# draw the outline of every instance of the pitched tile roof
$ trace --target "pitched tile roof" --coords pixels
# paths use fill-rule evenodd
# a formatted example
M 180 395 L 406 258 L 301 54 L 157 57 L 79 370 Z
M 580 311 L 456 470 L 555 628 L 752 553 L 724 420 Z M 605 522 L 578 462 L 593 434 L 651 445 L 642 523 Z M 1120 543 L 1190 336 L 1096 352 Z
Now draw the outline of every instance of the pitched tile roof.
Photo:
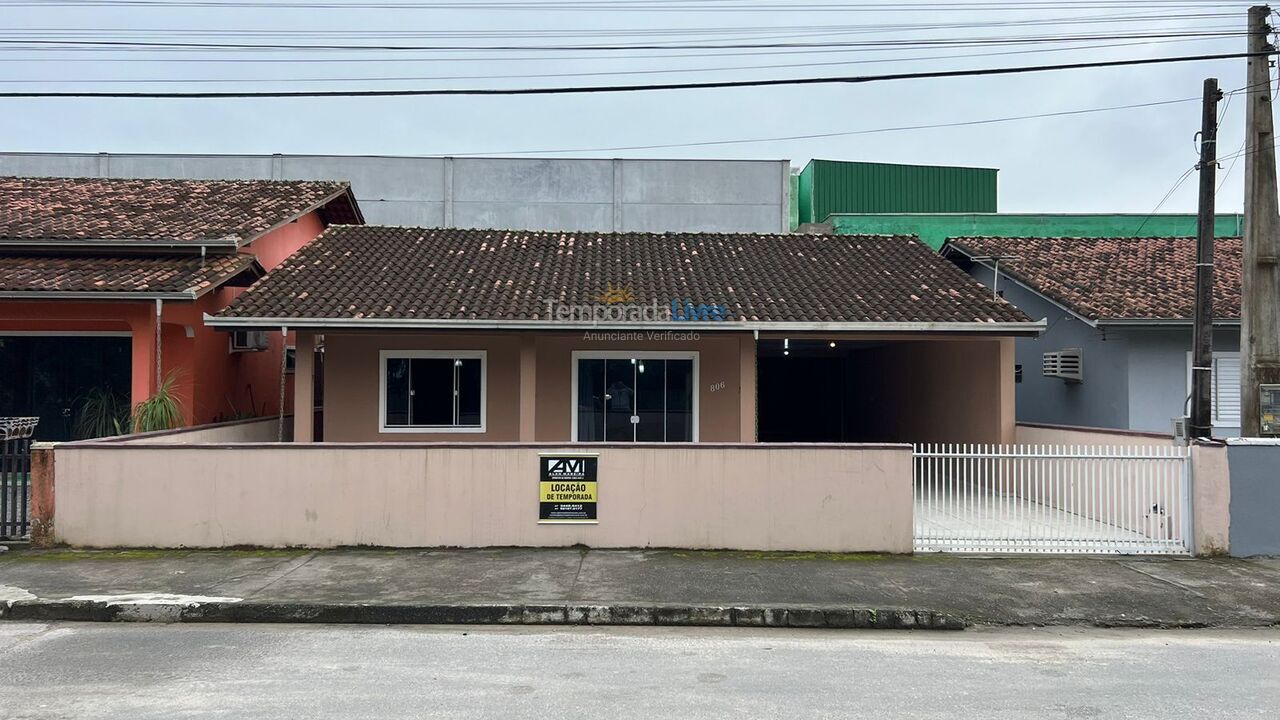
M 362 221 L 347 182 L 241 180 L 231 181 L 198 180 L 0 177 L 0 242 L 73 246 L 98 241 L 162 242 L 199 244 L 203 241 L 233 241 L 239 245 L 318 206 L 330 222 L 350 223 Z
M 1090 320 L 1122 320 L 1189 319 L 1193 317 L 1196 242 L 1194 238 L 1017 238 L 969 237 L 949 239 L 948 244 L 969 256 L 1001 256 L 1017 258 L 1000 260 L 1001 274 L 1011 276 L 1023 284 Z M 1240 238 L 1218 238 L 1215 244 L 1215 279 L 1213 313 L 1219 319 L 1239 319 L 1242 275 L 1242 248 Z
M 134 255 L 130 256 L 16 254 L 0 252 L 0 294 L 80 293 L 188 294 L 197 296 L 250 269 L 259 276 L 263 271 L 253 255 L 242 253 L 209 256 L 203 263 L 199 256 Z
M 220 317 L 265 318 L 547 321 L 549 300 L 570 304 L 593 304 L 610 287 L 630 293 L 636 303 L 667 307 L 673 299 L 726 306 L 735 320 L 770 322 L 884 323 L 935 322 L 960 323 L 1030 322 L 1024 315 L 911 236 L 831 236 L 686 233 L 673 234 L 564 232 L 335 226 L 284 262 L 221 313 Z

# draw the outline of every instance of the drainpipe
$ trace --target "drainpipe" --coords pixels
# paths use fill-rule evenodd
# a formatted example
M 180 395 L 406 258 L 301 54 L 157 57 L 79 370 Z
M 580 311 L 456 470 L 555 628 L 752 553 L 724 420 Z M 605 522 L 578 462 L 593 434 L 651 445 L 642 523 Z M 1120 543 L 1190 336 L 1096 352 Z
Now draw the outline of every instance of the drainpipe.
M 155 369 L 156 379 L 155 392 L 158 392 L 162 384 L 162 359 L 161 320 L 163 303 L 163 299 L 157 298 L 155 302 Z
M 287 354 L 287 335 L 288 331 L 287 326 L 282 326 L 281 330 L 282 336 L 279 393 L 278 442 L 284 443 L 285 404 L 286 388 Z

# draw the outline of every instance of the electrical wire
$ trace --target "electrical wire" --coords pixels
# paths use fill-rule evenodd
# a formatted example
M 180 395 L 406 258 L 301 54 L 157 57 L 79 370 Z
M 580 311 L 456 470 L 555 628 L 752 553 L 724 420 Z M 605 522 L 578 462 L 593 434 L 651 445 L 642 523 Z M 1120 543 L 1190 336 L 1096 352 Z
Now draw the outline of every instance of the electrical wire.
M 637 70 L 611 70 L 557 73 L 530 73 L 515 75 L 475 75 L 322 77 L 318 78 L 194 78 L 178 79 L 156 78 L 81 78 L 77 79 L 65 78 L 44 79 L 36 78 L 0 79 L 0 84 L 170 84 L 253 83 L 332 82 L 388 82 L 458 80 L 502 80 L 674 74 L 808 68 L 863 65 L 902 62 L 919 62 L 950 59 L 962 59 L 1056 52 L 1067 52 L 1091 49 L 1110 49 L 1145 45 L 1186 42 L 1180 39 L 1163 41 L 1108 44 L 1064 48 L 1058 47 L 984 53 L 974 53 L 816 62 L 688 68 L 668 68 Z M 443 61 L 473 59 L 469 58 L 442 58 Z M 294 62 L 289 59 L 278 62 Z M 0 63 L 7 59 L 0 57 Z M 143 62 L 157 62 L 149 59 Z M 216 63 L 225 61 L 209 60 Z
M 1263 56 L 1269 57 L 1278 53 L 1274 49 L 1259 53 L 1226 53 L 1026 66 L 901 73 L 838 77 L 821 77 L 631 85 L 573 86 L 526 88 L 410 89 L 255 91 L 90 91 L 80 90 L 58 91 L 0 91 L 0 98 L 165 98 L 180 99 L 253 98 L 446 96 L 486 96 L 591 94 L 670 90 L 789 86 L 824 84 L 862 84 L 897 80 L 972 77 L 1097 68 L 1152 65 Z

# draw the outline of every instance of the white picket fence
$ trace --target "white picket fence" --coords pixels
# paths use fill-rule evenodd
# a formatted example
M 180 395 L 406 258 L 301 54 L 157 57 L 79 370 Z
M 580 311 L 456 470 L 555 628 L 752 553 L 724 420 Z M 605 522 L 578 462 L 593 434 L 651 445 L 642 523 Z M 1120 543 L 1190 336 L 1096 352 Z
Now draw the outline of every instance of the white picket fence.
M 915 445 L 914 476 L 914 531 L 916 552 L 1134 554 L 1187 554 L 1190 534 L 1190 478 L 1188 449 L 1182 447 L 1024 446 L 949 444 Z

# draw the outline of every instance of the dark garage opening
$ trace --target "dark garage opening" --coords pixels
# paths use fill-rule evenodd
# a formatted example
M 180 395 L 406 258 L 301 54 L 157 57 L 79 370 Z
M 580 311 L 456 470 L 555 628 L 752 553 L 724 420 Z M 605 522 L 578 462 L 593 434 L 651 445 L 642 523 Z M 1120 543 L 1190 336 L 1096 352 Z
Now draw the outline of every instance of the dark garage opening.
M 126 336 L 78 336 L 0 335 L 0 416 L 35 416 L 40 418 L 34 437 L 40 440 L 59 441 L 114 434 L 112 418 L 127 423 L 131 389 L 131 339 Z
M 866 394 L 861 386 L 862 375 L 857 372 L 857 344 L 837 341 L 791 339 L 787 340 L 760 340 L 758 347 L 758 433 L 761 442 L 851 442 L 870 441 L 874 435 L 869 408 L 858 399 Z

